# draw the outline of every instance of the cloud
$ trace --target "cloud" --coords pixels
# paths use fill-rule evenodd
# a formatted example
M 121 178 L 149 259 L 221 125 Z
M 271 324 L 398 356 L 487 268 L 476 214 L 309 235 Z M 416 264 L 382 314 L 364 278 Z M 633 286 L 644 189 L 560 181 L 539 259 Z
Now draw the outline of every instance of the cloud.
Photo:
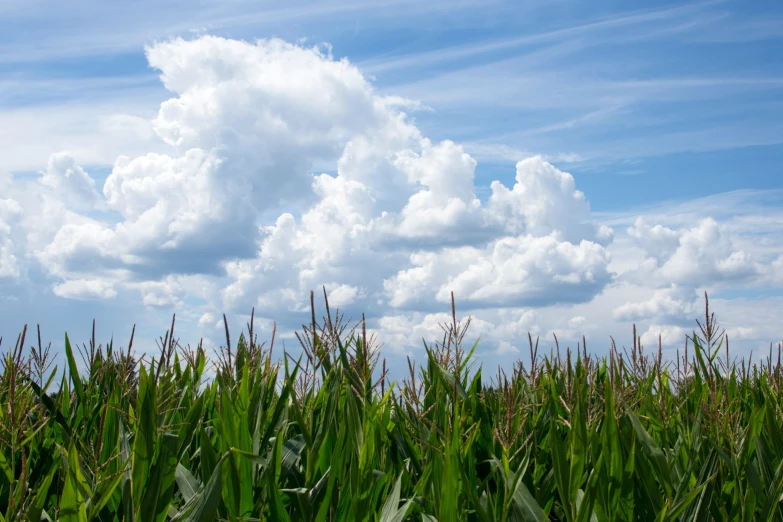
M 647 257 L 640 265 L 635 276 L 639 278 L 649 278 L 663 285 L 678 284 L 695 288 L 708 285 L 748 282 L 758 277 L 762 270 L 761 266 L 755 261 L 750 253 L 736 248 L 730 235 L 713 218 L 705 218 L 693 227 L 681 229 L 677 231 L 658 225 L 651 227 L 642 219 L 638 219 L 633 227 L 628 229 L 628 233 L 644 251 Z
M 520 350 L 516 346 L 505 340 L 501 340 L 498 344 L 498 347 L 495 353 L 498 355 L 513 354 L 517 354 Z
M 74 158 L 66 152 L 51 154 L 47 167 L 39 181 L 44 186 L 57 193 L 58 199 L 72 209 L 89 210 L 97 207 L 100 201 L 95 182 L 76 162 Z
M 126 286 L 137 289 L 142 296 L 142 301 L 145 306 L 160 308 L 167 307 L 182 307 L 185 294 L 183 287 L 178 277 L 174 276 L 169 276 L 161 281 L 147 281 L 136 283 L 131 283 Z
M 661 346 L 683 348 L 685 343 L 686 335 L 690 335 L 691 332 L 679 326 L 663 325 L 651 325 L 647 330 L 639 336 L 642 344 L 646 348 L 648 353 L 657 349 L 660 336 Z
M 777 287 L 783 287 L 783 255 L 780 255 L 768 266 L 764 270 L 765 281 Z
M 13 199 L 0 199 L 0 281 L 4 278 L 14 278 L 20 275 L 19 261 L 16 252 L 16 247 L 11 236 L 12 228 L 18 224 L 22 217 L 24 211 L 21 205 Z
M 362 151 L 362 140 L 393 145 L 395 136 L 404 141 L 414 128 L 404 123 L 404 115 L 387 107 L 400 102 L 376 97 L 361 73 L 346 61 L 335 61 L 317 49 L 306 49 L 277 40 L 261 41 L 256 44 L 205 36 L 191 41 L 177 39 L 147 48 L 149 63 L 161 70 L 163 84 L 177 96 L 163 103 L 152 125 L 159 138 L 179 150 L 179 155 L 151 153 L 133 158 L 120 155 L 103 187 L 106 207 L 122 215 L 122 221 L 113 227 L 94 223 L 75 225 L 51 244 L 46 255 L 52 273 L 61 273 L 82 250 L 93 254 L 93 265 L 126 265 L 141 278 L 164 277 L 173 273 L 221 273 L 223 260 L 252 256 L 259 233 L 255 224 L 260 214 L 278 208 L 282 204 L 314 198 L 311 170 L 315 164 L 337 160 L 350 138 L 359 136 L 352 149 Z M 53 188 L 66 183 L 73 195 L 93 199 L 89 177 L 68 156 L 54 155 L 42 183 Z M 74 235 L 84 239 L 75 247 Z M 370 152 L 386 153 L 382 148 Z
M 677 232 L 661 225 L 650 226 L 643 217 L 638 217 L 634 225 L 627 230 L 628 235 L 636 241 L 640 247 L 644 249 L 648 256 L 653 257 L 658 263 L 662 263 L 672 256 L 679 246 L 680 234 Z
M 443 250 L 437 253 L 415 254 L 411 256 L 411 263 L 418 266 L 400 272 L 391 279 L 384 281 L 384 286 L 390 297 L 390 304 L 396 308 L 435 302 L 448 303 L 451 290 L 469 306 L 485 307 L 543 305 L 558 303 L 588 301 L 609 282 L 610 276 L 606 268 L 610 257 L 605 249 L 596 243 L 584 241 L 577 245 L 561 241 L 557 233 L 545 237 L 521 236 L 500 239 L 485 249 L 466 247 Z
M 575 180 L 571 174 L 561 171 L 538 156 L 519 161 L 516 167 L 516 182 L 511 191 L 498 181 L 491 182 L 492 194 L 489 199 L 489 211 L 495 220 L 504 225 L 506 233 L 513 234 L 524 233 L 539 237 L 558 231 L 564 240 L 575 243 L 585 239 L 605 245 L 611 242 L 613 231 L 607 227 L 597 226 L 590 217 L 590 208 L 584 194 L 575 188 Z
M 692 289 L 675 286 L 669 288 L 656 290 L 650 299 L 645 301 L 629 302 L 617 307 L 613 311 L 613 316 L 617 319 L 625 321 L 655 320 L 660 321 L 679 321 L 692 319 L 695 315 L 700 306 L 698 298 Z
M 443 326 L 447 328 L 453 323 L 451 314 L 442 312 L 425 314 L 418 312 L 405 315 L 387 315 L 379 319 L 377 329 L 368 329 L 368 334 L 375 333 L 381 342 L 392 350 L 399 352 L 401 351 L 410 355 L 410 351 L 404 349 L 412 347 L 422 348 L 422 341 L 426 342 L 428 346 L 443 342 L 445 332 Z M 496 327 L 494 323 L 472 316 L 469 332 L 470 343 L 479 336 L 486 337 L 491 336 Z M 468 343 L 467 337 L 464 343 Z
M 352 304 L 360 293 L 360 289 L 356 287 L 343 284 L 332 283 L 325 285 L 330 305 L 336 307 L 342 307 Z
M 117 296 L 117 292 L 113 287 L 112 283 L 108 281 L 97 279 L 71 279 L 53 287 L 53 293 L 59 297 L 70 299 L 111 299 Z
M 721 223 L 687 206 L 662 209 L 648 209 L 646 217 L 637 217 L 633 225 L 627 229 L 627 237 L 639 250 L 622 250 L 624 268 L 616 276 L 619 285 L 638 289 L 612 308 L 612 315 L 615 320 L 639 323 L 648 330 L 641 337 L 646 345 L 657 345 L 659 333 L 665 346 L 678 346 L 695 325 L 692 321 L 704 314 L 703 290 L 709 290 L 711 310 L 719 310 L 719 322 L 725 322 L 731 338 L 740 341 L 759 341 L 771 331 L 749 316 L 751 304 L 746 302 L 741 311 L 734 306 L 741 301 L 721 299 L 725 291 L 753 292 L 752 288 L 782 286 L 776 275 L 776 259 L 771 254 L 776 251 L 773 229 L 778 224 L 774 212 L 768 216 L 764 210 L 756 210 L 769 219 L 761 219 L 748 214 L 749 207 L 735 205 L 746 196 L 737 192 L 731 199 L 725 194 L 720 208 L 711 209 L 711 198 L 705 198 L 704 207 L 710 213 L 725 214 Z M 650 220 L 664 220 L 668 225 L 650 225 Z M 731 323 L 741 317 L 741 324 Z
M 214 315 L 208 312 L 202 315 L 199 319 L 198 323 L 200 327 L 205 328 L 210 324 L 214 325 L 215 320 Z
M 171 94 L 148 126 L 134 118 L 115 118 L 113 125 L 150 131 L 162 146 L 140 154 L 118 156 L 102 187 L 79 165 L 74 152 L 55 152 L 28 194 L 0 203 L 0 270 L 12 278 L 21 276 L 28 258 L 39 263 L 56 295 L 65 299 L 111 299 L 134 291 L 144 307 L 183 309 L 202 299 L 192 320 L 208 332 L 227 313 L 256 309 L 257 319 L 288 317 L 281 330 L 290 330 L 309 309 L 308 292 L 325 285 L 331 306 L 361 311 L 379 319 L 376 329 L 383 342 L 400 350 L 443 338 L 439 322 L 451 322 L 447 310 L 453 290 L 458 304 L 474 317 L 470 332 L 492 347 L 481 356 L 510 356 L 526 350 L 528 332 L 579 341 L 582 333 L 604 335 L 603 325 L 632 320 L 676 332 L 682 319 L 693 317 L 697 286 L 720 284 L 731 285 L 774 277 L 769 267 L 729 229 L 710 218 L 691 226 L 659 225 L 656 217 L 636 221 L 621 240 L 634 242 L 636 249 L 619 250 L 621 271 L 612 271 L 614 230 L 597 222 L 574 177 L 538 155 L 517 161 L 511 187 L 495 180 L 485 203 L 476 197 L 476 161 L 458 142 L 429 140 L 403 110 L 417 110 L 416 102 L 381 95 L 352 63 L 334 59 L 325 48 L 307 48 L 272 39 L 252 43 L 204 36 L 190 41 L 178 39 L 149 46 L 146 56 Z M 598 312 L 588 312 L 587 303 L 609 303 Z M 107 210 L 116 223 L 95 216 Z
M 40 202 L 48 225 L 36 228 L 29 213 L 24 218 L 26 250 L 42 267 L 56 295 L 68 299 L 112 299 L 124 291 L 138 292 L 142 306 L 150 308 L 185 308 L 188 298 L 197 296 L 209 303 L 197 317 L 202 326 L 221 313 L 256 308 L 259 315 L 298 314 L 308 309 L 307 292 L 325 285 L 332 305 L 380 314 L 390 306 L 402 312 L 419 309 L 425 322 L 455 294 L 463 305 L 477 309 L 526 307 L 504 327 L 498 322 L 473 323 L 501 333 L 535 331 L 535 314 L 527 307 L 588 302 L 611 282 L 608 250 L 614 232 L 592 220 L 589 204 L 572 177 L 538 156 L 519 161 L 512 188 L 495 181 L 485 205 L 475 195 L 475 161 L 460 145 L 449 140 L 431 142 L 402 110 L 419 108 L 414 101 L 379 94 L 357 68 L 346 60 L 336 60 L 323 48 L 306 48 L 273 39 L 252 43 L 206 36 L 191 40 L 176 39 L 147 47 L 147 58 L 172 96 L 162 104 L 149 129 L 168 147 L 135 156 L 119 155 L 101 188 L 78 163 L 73 153 L 55 152 L 22 208 Z M 144 131 L 147 127 L 137 119 L 117 117 L 105 124 Z M 109 211 L 117 223 L 85 215 L 93 210 Z

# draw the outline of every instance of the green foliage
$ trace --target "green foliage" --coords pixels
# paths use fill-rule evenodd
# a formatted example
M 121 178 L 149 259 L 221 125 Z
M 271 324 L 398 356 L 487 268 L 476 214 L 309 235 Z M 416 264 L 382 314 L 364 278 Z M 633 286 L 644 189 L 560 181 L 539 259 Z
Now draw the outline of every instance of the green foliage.
M 729 362 L 728 342 L 709 313 L 686 345 L 691 350 L 673 364 L 647 355 L 636 336 L 630 354 L 613 348 L 605 359 L 589 356 L 583 342 L 573 351 L 540 358 L 530 337 L 531 366 L 499 371 L 489 386 L 470 362 L 478 342 L 466 351 L 461 344 L 470 321 L 460 326 L 453 311 L 443 342 L 425 347 L 426 359 L 419 369 L 409 361 L 410 375 L 398 384 L 389 383 L 384 368 L 376 373 L 379 356 L 364 330 L 345 333 L 339 315 L 333 323 L 328 306 L 323 326 L 313 321 L 299 337 L 304 353 L 297 361 L 285 353 L 280 364 L 273 361 L 274 332 L 269 350 L 256 342 L 252 329 L 232 347 L 226 330 L 227 346 L 210 367 L 203 349 L 180 348 L 173 339 L 173 321 L 157 360 L 136 360 L 130 347 L 125 351 L 94 346 L 76 352 L 65 335 L 66 370 L 50 369 L 48 348 L 23 352 L 25 329 L 15 347 L 3 356 L 0 384 L 0 521 L 29 520 L 160 522 L 251 521 L 472 522 L 783 521 L 783 418 L 780 407 L 783 369 L 770 358 L 761 367 Z M 61 379 L 55 392 L 49 391 L 58 375 Z

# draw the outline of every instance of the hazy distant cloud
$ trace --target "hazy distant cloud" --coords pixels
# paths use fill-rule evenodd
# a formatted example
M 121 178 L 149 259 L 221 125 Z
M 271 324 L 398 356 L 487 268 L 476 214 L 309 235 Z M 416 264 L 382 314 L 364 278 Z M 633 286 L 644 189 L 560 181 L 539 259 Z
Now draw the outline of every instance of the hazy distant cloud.
M 751 317 L 751 309 L 758 309 L 757 303 L 744 299 L 720 299 L 726 289 L 742 289 L 748 291 L 763 286 L 768 289 L 783 288 L 783 279 L 777 277 L 782 266 L 780 257 L 772 256 L 780 249 L 770 248 L 776 241 L 773 231 L 779 219 L 776 210 L 763 218 L 747 215 L 748 207 L 734 208 L 733 199 L 725 198 L 716 213 L 730 214 L 720 223 L 709 217 L 697 218 L 693 208 L 670 209 L 668 215 L 660 215 L 652 209 L 649 217 L 636 219 L 633 226 L 627 228 L 627 238 L 639 248 L 638 253 L 632 257 L 627 250 L 624 265 L 631 268 L 620 272 L 616 277 L 618 288 L 627 287 L 631 298 L 612 306 L 612 316 L 617 321 L 640 323 L 648 329 L 640 336 L 647 346 L 657 345 L 659 335 L 664 346 L 677 346 L 695 326 L 694 320 L 704 314 L 704 289 L 710 292 L 711 310 L 719 310 L 718 318 L 733 341 L 759 341 L 776 335 L 760 317 Z M 669 226 L 648 224 L 651 219 L 665 219 Z M 709 197 L 704 203 L 709 212 Z M 736 193 L 737 201 L 745 195 Z

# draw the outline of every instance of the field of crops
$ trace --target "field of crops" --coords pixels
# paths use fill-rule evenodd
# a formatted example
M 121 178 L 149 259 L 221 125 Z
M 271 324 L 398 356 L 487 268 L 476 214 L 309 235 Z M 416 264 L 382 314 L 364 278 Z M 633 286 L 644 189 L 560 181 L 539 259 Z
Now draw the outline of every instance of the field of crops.
M 473 347 L 461 345 L 468 323 L 445 324 L 443 342 L 427 347 L 427 358 L 401 382 L 391 383 L 361 323 L 351 330 L 327 309 L 327 316 L 319 323 L 314 315 L 299 337 L 305 351 L 301 359 L 285 358 L 278 347 L 258 343 L 250 326 L 233 347 L 226 329 L 227 347 L 211 365 L 203 349 L 180 348 L 173 338 L 174 321 L 155 360 L 136 360 L 131 348 L 98 347 L 93 340 L 82 349 L 65 339 L 67 369 L 52 368 L 48 349 L 39 344 L 31 348 L 26 327 L 13 348 L 5 347 L 0 385 L 0 521 L 22 520 L 101 521 L 420 521 L 783 521 L 783 429 L 780 346 L 760 366 L 729 360 L 728 342 L 708 310 L 676 361 L 662 361 L 660 347 L 645 350 L 636 339 L 628 350 L 613 348 L 606 359 L 591 357 L 584 345 L 540 355 L 535 340 L 530 339 L 532 364 L 502 371 L 490 379 L 470 363 Z M 76 372 L 78 357 L 88 371 Z

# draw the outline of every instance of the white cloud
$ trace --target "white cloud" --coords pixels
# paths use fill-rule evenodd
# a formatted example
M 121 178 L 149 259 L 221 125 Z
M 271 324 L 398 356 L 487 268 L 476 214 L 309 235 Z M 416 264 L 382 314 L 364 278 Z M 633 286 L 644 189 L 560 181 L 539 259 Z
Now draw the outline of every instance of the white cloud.
M 198 323 L 200 327 L 204 328 L 211 324 L 213 324 L 215 320 L 214 315 L 208 312 L 202 315 L 199 319 Z
M 693 290 L 675 285 L 670 288 L 656 290 L 649 300 L 643 301 L 628 302 L 613 309 L 614 318 L 624 321 L 637 321 L 651 319 L 660 321 L 664 320 L 675 321 L 680 321 L 693 318 L 701 305 L 696 294 Z
M 142 297 L 142 301 L 145 306 L 156 307 L 160 308 L 165 307 L 182 307 L 185 293 L 179 278 L 174 276 L 167 276 L 163 281 L 148 281 L 127 284 L 128 287 L 138 289 Z
M 113 284 L 109 281 L 97 279 L 71 279 L 53 287 L 53 293 L 59 297 L 70 299 L 111 299 L 117 296 L 117 291 L 113 288 Z
M 647 330 L 639 336 L 643 347 L 645 347 L 648 354 L 657 350 L 659 339 L 662 347 L 667 347 L 684 348 L 686 337 L 690 332 L 679 326 L 663 325 L 651 325 Z
M 583 316 L 574 316 L 569 320 L 568 325 L 571 328 L 576 329 L 584 325 L 587 319 Z
M 325 285 L 327 291 L 327 295 L 329 300 L 330 306 L 336 307 L 345 306 L 352 304 L 360 293 L 360 289 L 356 287 L 348 285 L 333 283 Z
M 683 228 L 677 231 L 661 226 L 650 227 L 643 219 L 637 220 L 636 225 L 627 231 L 645 251 L 647 259 L 641 263 L 636 278 L 651 278 L 663 285 L 676 284 L 693 287 L 723 283 L 736 283 L 753 280 L 761 273 L 761 267 L 748 252 L 736 248 L 731 237 L 719 223 L 711 218 L 705 218 L 692 228 Z
M 757 275 L 758 271 L 749 254 L 743 251 L 734 249 L 731 240 L 722 234 L 718 223 L 712 219 L 704 219 L 695 227 L 683 232 L 680 238 L 680 246 L 661 268 L 662 275 L 671 281 L 681 283 L 699 281 L 704 282 L 723 279 L 730 280 L 739 280 Z
M 95 208 L 99 203 L 99 197 L 94 180 L 79 166 L 71 155 L 65 152 L 51 154 L 47 167 L 39 181 L 44 186 L 51 189 L 57 194 L 57 198 L 70 208 L 85 211 Z
M 628 235 L 637 241 L 639 246 L 644 249 L 648 256 L 655 258 L 660 264 L 672 256 L 679 246 L 680 234 L 672 229 L 660 225 L 650 226 L 643 217 L 638 217 L 634 225 L 627 230 Z
M 737 327 L 731 328 L 724 330 L 730 341 L 738 341 L 750 339 L 760 339 L 758 328 L 748 327 L 739 326 Z
M 452 290 L 458 303 L 474 316 L 470 333 L 493 349 L 481 354 L 514 357 L 527 351 L 527 333 L 579 342 L 582 332 L 603 341 L 620 321 L 639 321 L 649 340 L 662 332 L 668 343 L 683 332 L 680 323 L 697 315 L 697 288 L 780 281 L 783 256 L 766 264 L 776 244 L 764 245 L 764 255 L 736 229 L 710 218 L 689 226 L 665 221 L 652 214 L 634 223 L 616 250 L 613 229 L 598 223 L 574 177 L 536 155 L 518 162 L 512 187 L 495 180 L 485 205 L 475 195 L 476 160 L 453 141 L 431 142 L 401 109 L 417 109 L 415 102 L 379 95 L 358 68 L 323 51 L 270 40 L 251 43 L 204 36 L 191 41 L 174 40 L 149 47 L 147 56 L 172 94 L 152 122 L 125 115 L 102 120 L 106 130 L 135 132 L 139 141 L 152 140 L 149 150 L 112 157 L 113 167 L 101 190 L 80 164 L 80 151 L 53 153 L 40 179 L 25 193 L 0 201 L 0 277 L 20 278 L 29 260 L 37 260 L 57 295 L 69 299 L 110 299 L 129 289 L 138 294 L 140 303 L 150 308 L 187 308 L 194 296 L 207 302 L 192 312 L 194 322 L 205 329 L 222 326 L 222 312 L 255 310 L 265 316 L 287 315 L 286 332 L 300 323 L 296 314 L 309 311 L 308 292 L 325 285 L 331 305 L 376 313 L 379 339 L 398 353 L 444 336 L 438 323 L 450 323 L 451 314 L 431 312 L 448 308 Z M 738 337 L 755 341 L 769 332 L 757 324 L 731 326 Z M 119 219 L 116 225 L 94 217 L 98 210 L 110 210 Z
M 473 183 L 476 161 L 463 151 L 462 147 L 448 140 L 434 146 L 426 139 L 421 144 L 422 150 L 421 155 L 409 150 L 399 153 L 394 163 L 395 167 L 407 174 L 408 181 L 413 184 L 418 183 L 426 187 L 412 195 L 400 213 L 401 220 L 396 227 L 396 234 L 404 238 L 424 238 L 437 241 L 459 241 L 459 238 L 470 238 L 477 233 L 481 235 L 480 228 L 486 228 L 480 202 L 475 196 Z
M 520 350 L 516 346 L 505 340 L 501 340 L 498 344 L 498 347 L 495 353 L 498 355 L 513 354 L 517 354 Z
M 505 306 L 542 305 L 555 303 L 588 301 L 609 282 L 610 276 L 606 269 L 609 258 L 607 251 L 596 243 L 583 241 L 577 245 L 559 240 L 557 232 L 544 237 L 523 236 L 502 238 L 485 249 L 471 247 L 449 248 L 436 253 L 417 254 L 411 255 L 411 263 L 418 266 L 400 272 L 383 283 L 393 307 L 401 307 L 435 301 L 449 303 L 451 290 L 470 306 Z
M 106 268 L 133 259 L 132 268 L 149 276 L 163 276 L 173 273 L 218 273 L 221 259 L 251 256 L 258 233 L 255 224 L 260 213 L 279 207 L 280 203 L 318 197 L 318 181 L 311 192 L 311 168 L 317 163 L 336 161 L 349 138 L 357 136 L 387 145 L 392 134 L 406 140 L 414 128 L 404 122 L 404 115 L 386 107 L 395 101 L 376 97 L 360 72 L 346 61 L 336 61 L 316 49 L 306 49 L 275 40 L 248 43 L 206 36 L 189 42 L 179 39 L 148 48 L 149 63 L 161 70 L 163 83 L 178 96 L 163 103 L 153 126 L 160 138 L 181 151 L 178 156 L 152 153 L 134 158 L 119 156 L 103 188 L 107 206 L 125 218 L 116 227 L 75 224 L 47 247 L 46 257 L 52 273 L 63 273 L 70 257 L 86 249 L 103 258 Z
M 416 320 L 403 316 L 382 319 L 380 330 L 405 337 L 404 346 L 420 346 L 418 335 L 441 332 L 436 322 L 450 317 L 425 313 L 448 303 L 452 289 L 461 305 L 480 309 L 509 308 L 501 314 L 508 320 L 474 320 L 472 333 L 485 332 L 490 343 L 539 332 L 537 312 L 513 307 L 588 302 L 608 285 L 612 230 L 593 221 L 588 203 L 572 176 L 536 156 L 517 163 L 515 184 L 509 189 L 497 181 L 485 206 L 475 197 L 475 160 L 453 141 L 430 142 L 399 109 L 416 103 L 378 95 L 356 67 L 316 49 L 302 48 L 276 40 L 249 43 L 204 36 L 189 42 L 179 39 L 149 47 L 146 55 L 174 96 L 163 103 L 151 129 L 171 150 L 117 158 L 99 196 L 93 181 L 69 153 L 54 154 L 38 186 L 50 227 L 37 230 L 27 222 L 27 246 L 49 276 L 60 279 L 55 291 L 65 298 L 87 299 L 116 296 L 119 288 L 138 292 L 143 306 L 183 308 L 188 297 L 199 296 L 208 303 L 196 317 L 202 326 L 213 322 L 218 313 L 255 307 L 259 314 L 306 311 L 308 290 L 326 285 L 332 306 L 425 311 Z M 74 212 L 86 208 L 106 208 L 116 213 L 120 220 L 115 226 Z M 572 313 L 569 321 L 548 323 L 566 332 L 591 325 Z M 106 126 L 129 126 L 144 135 L 145 125 L 133 118 L 115 117 Z M 315 168 L 337 166 L 336 174 L 313 174 Z
M 779 255 L 770 265 L 764 269 L 765 274 L 765 280 L 770 283 L 776 286 L 783 286 L 783 255 Z
M 23 209 L 21 205 L 13 199 L 0 199 L 0 279 L 7 278 L 14 278 L 20 275 L 19 261 L 17 257 L 16 248 L 11 236 L 13 227 L 21 220 L 23 213 Z
M 88 273 L 92 271 L 106 271 L 106 267 L 102 261 L 113 256 L 114 236 L 103 224 L 86 218 L 81 218 L 77 222 L 66 224 L 60 227 L 49 244 L 36 254 L 37 259 L 48 271 L 52 275 L 66 277 L 73 272 Z M 115 266 L 120 266 L 118 261 Z
M 607 227 L 600 227 L 591 221 L 589 204 L 581 191 L 576 190 L 573 176 L 560 170 L 536 156 L 518 162 L 516 168 L 516 185 L 510 190 L 496 180 L 491 183 L 492 193 L 489 199 L 489 212 L 496 221 L 504 226 L 506 233 L 511 234 L 526 233 L 539 238 L 558 231 L 563 239 L 572 243 L 577 243 L 584 239 L 604 245 L 611 241 L 612 231 Z
M 445 333 L 443 327 L 449 328 L 452 323 L 452 316 L 448 313 L 438 313 L 424 314 L 417 312 L 406 315 L 388 315 L 380 318 L 377 329 L 368 329 L 368 336 L 371 332 L 377 334 L 379 340 L 392 350 L 411 354 L 410 348 L 415 347 L 419 349 L 423 348 L 423 340 L 430 347 L 443 341 Z M 464 341 L 464 345 L 470 343 L 470 347 L 476 338 L 481 335 L 483 340 L 490 336 L 495 327 L 494 323 L 472 316 L 468 337 Z

